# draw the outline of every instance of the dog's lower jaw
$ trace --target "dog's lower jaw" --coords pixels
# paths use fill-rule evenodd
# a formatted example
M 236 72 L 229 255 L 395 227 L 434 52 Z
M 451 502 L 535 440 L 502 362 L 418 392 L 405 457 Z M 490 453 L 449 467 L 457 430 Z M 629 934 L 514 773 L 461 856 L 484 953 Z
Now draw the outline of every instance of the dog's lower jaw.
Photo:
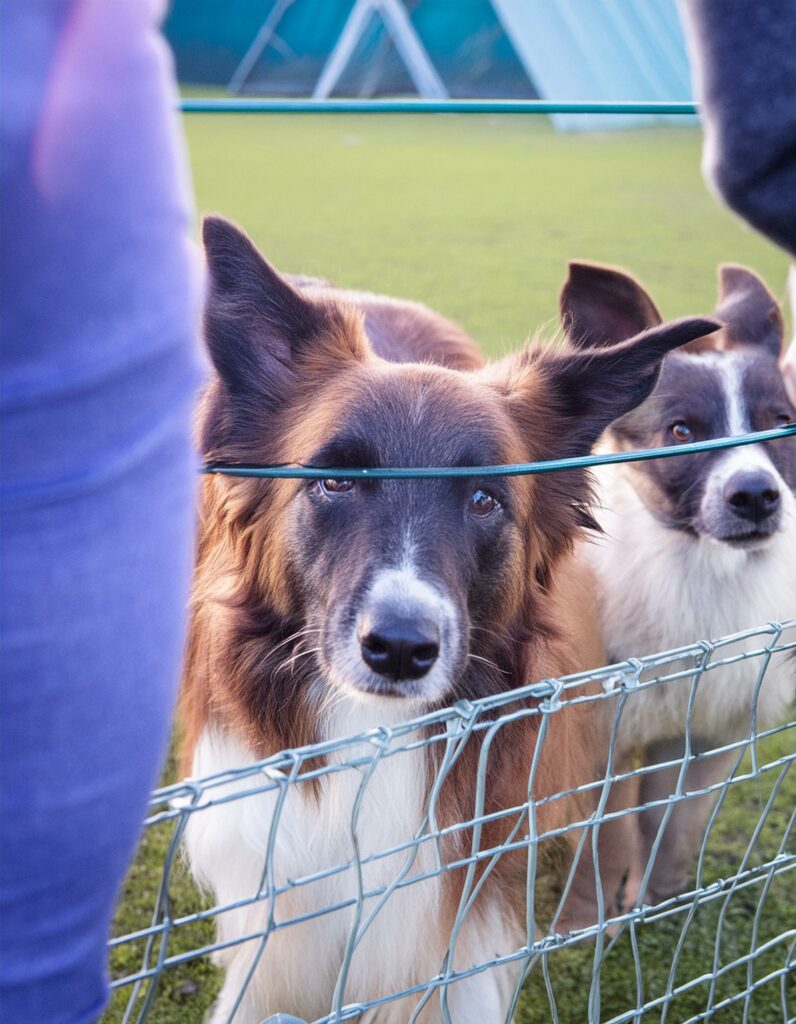
M 332 773 L 313 790 L 292 784 L 284 801 L 271 855 L 276 886 L 284 888 L 273 904 L 265 896 L 218 916 L 218 940 L 222 943 L 265 932 L 271 911 L 279 922 L 357 898 L 351 829 L 356 828 L 365 892 L 388 887 L 411 860 L 408 877 L 431 872 L 430 878 L 395 890 L 360 939 L 352 958 L 342 1003 L 369 1001 L 430 981 L 440 972 L 447 947 L 452 910 L 442 876 L 434 874 L 433 842 L 368 861 L 375 854 L 403 844 L 420 833 L 428 787 L 428 755 L 424 749 L 382 756 L 373 745 L 360 743 L 331 756 L 340 762 L 365 755 L 378 758 L 355 817 L 354 807 L 364 776 L 352 768 Z M 334 1008 L 333 995 L 354 920 L 354 907 L 348 905 L 331 913 L 273 932 L 260 950 L 260 939 L 232 946 L 218 955 L 226 977 L 211 1023 L 226 1022 L 253 963 L 260 953 L 234 1021 L 238 1024 L 258 1024 L 271 1013 L 290 1012 L 308 1021 L 322 1017 Z M 194 875 L 212 891 L 217 905 L 253 898 L 260 890 L 277 793 L 235 799 L 191 815 L 185 838 Z M 454 968 L 461 970 L 517 949 L 525 941 L 512 908 L 502 907 L 497 887 L 467 916 L 456 947 Z M 498 1024 L 507 1014 L 518 970 L 510 966 L 476 975 L 450 986 L 448 999 L 451 1016 L 458 1024 Z M 342 696 L 324 724 L 324 736 L 361 734 L 379 724 L 397 725 L 407 717 L 400 701 L 364 702 Z M 254 759 L 231 735 L 208 729 L 197 746 L 194 767 L 196 777 L 245 766 Z M 406 1024 L 423 993 L 385 1005 L 373 1014 L 379 1024 Z M 439 993 L 434 993 L 417 1024 L 435 1024 L 442 1020 Z M 261 786 L 249 778 L 213 791 L 213 798 Z M 304 885 L 293 884 L 316 871 L 349 864 L 344 871 Z M 363 923 L 379 897 L 364 902 Z
M 762 553 L 775 541 L 776 533 L 763 533 L 755 532 L 743 535 L 722 537 L 707 537 L 713 543 L 726 545 L 731 549 L 753 553 Z

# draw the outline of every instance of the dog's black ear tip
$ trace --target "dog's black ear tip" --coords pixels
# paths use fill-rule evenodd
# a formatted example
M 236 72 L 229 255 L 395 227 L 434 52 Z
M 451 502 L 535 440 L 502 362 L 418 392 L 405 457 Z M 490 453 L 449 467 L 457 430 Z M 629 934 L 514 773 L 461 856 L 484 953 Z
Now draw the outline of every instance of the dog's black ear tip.
M 574 260 L 569 260 L 567 264 L 568 272 L 567 283 L 582 281 L 587 282 L 596 277 L 603 277 L 613 269 L 604 265 L 590 261 L 578 259 Z
M 714 333 L 725 326 L 724 322 L 713 314 L 712 316 L 696 317 L 695 328 L 698 326 L 705 335 Z
M 218 214 L 208 214 L 203 217 L 201 226 L 203 247 L 209 256 L 222 256 L 228 253 L 256 250 L 251 240 L 244 230 L 230 220 Z
M 573 309 L 578 301 L 580 292 L 590 287 L 595 277 L 599 272 L 599 265 L 583 260 L 568 260 L 567 265 L 567 274 L 559 289 L 559 310 L 562 320 L 567 317 L 569 322 L 563 326 L 574 327 L 575 317 Z
M 202 216 L 201 221 L 201 230 L 203 241 L 211 240 L 216 237 L 219 232 L 223 231 L 224 227 L 228 222 L 221 215 L 215 214 L 207 214 Z
M 212 248 L 228 239 L 233 235 L 240 234 L 240 232 L 231 221 L 218 214 L 207 214 L 202 218 L 201 225 L 202 240 L 205 248 Z
M 747 293 L 757 296 L 760 302 L 765 298 L 772 304 L 778 307 L 777 301 L 760 275 L 750 267 L 740 264 L 728 262 L 719 264 L 717 272 L 719 299 L 722 301 L 735 296 L 740 293 Z
M 206 261 L 215 290 L 238 290 L 257 281 L 272 281 L 279 273 L 267 262 L 246 232 L 233 222 L 222 216 L 213 214 L 205 216 L 202 221 L 202 239 Z
M 721 285 L 727 284 L 731 285 L 741 280 L 748 280 L 749 278 L 758 276 L 751 269 L 741 264 L 730 262 L 724 262 L 718 265 L 717 275 Z
M 696 316 L 684 317 L 671 322 L 668 326 L 679 336 L 685 340 L 695 340 L 704 336 L 711 335 L 725 326 L 723 322 L 713 314 L 709 316 Z

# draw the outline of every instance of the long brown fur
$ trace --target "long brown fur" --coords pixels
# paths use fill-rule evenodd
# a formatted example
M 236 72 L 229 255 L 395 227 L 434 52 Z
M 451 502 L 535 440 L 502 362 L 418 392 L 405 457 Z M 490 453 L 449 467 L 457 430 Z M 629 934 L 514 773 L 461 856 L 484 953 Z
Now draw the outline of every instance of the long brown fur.
M 664 351 L 712 328 L 710 322 L 683 323 L 650 338 L 645 362 L 635 362 L 642 346 L 632 343 L 595 354 L 552 352 L 539 346 L 484 369 L 474 343 L 456 326 L 421 308 L 303 281 L 297 290 L 216 221 L 205 227 L 206 244 L 214 251 L 213 289 L 205 330 L 217 370 L 202 401 L 197 424 L 203 458 L 228 463 L 304 463 L 325 441 L 350 408 L 366 403 L 388 381 L 423 392 L 425 402 L 454 422 L 483 417 L 500 443 L 499 462 L 511 463 L 583 454 L 617 413 L 617 392 L 629 408 L 650 392 Z M 313 639 L 307 636 L 301 579 L 289 556 L 293 527 L 290 506 L 300 482 L 211 476 L 203 480 L 198 553 L 180 711 L 183 771 L 190 773 L 194 748 L 204 728 L 213 723 L 235 735 L 259 758 L 320 738 Z M 583 470 L 508 480 L 517 539 L 501 571 L 499 602 L 473 611 L 478 623 L 470 633 L 468 665 L 446 693 L 445 704 L 503 693 L 530 682 L 598 666 L 603 659 L 593 622 L 590 584 L 573 562 L 573 547 L 591 529 L 589 480 Z M 532 796 L 537 801 L 598 778 L 601 738 L 594 731 L 597 718 L 585 707 L 526 717 L 502 727 L 489 753 L 486 814 L 525 804 L 529 768 L 542 721 L 545 734 Z M 438 817 L 442 826 L 473 818 L 475 785 L 484 732 L 472 737 L 441 792 Z M 589 814 L 588 799 L 542 802 L 535 826 L 542 833 Z M 527 858 L 519 854 L 501 858 L 492 883 L 506 892 L 522 889 Z M 238 349 L 239 335 L 271 331 L 290 340 L 282 349 L 271 347 L 268 365 L 257 365 L 258 352 Z M 501 845 L 515 821 L 511 816 L 485 825 L 481 849 Z M 464 830 L 448 843 L 448 860 L 466 853 L 472 832 Z M 449 889 L 449 913 L 453 915 L 463 876 L 460 871 Z M 251 279 L 247 298 L 239 298 L 235 281 Z M 279 291 L 279 307 L 270 304 L 269 289 Z

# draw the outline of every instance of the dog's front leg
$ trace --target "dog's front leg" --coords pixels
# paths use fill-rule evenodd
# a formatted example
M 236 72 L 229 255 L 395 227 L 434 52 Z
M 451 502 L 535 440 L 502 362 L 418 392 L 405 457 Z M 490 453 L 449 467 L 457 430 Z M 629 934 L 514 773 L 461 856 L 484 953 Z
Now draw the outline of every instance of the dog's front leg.
M 604 921 L 616 916 L 634 905 L 641 880 L 640 869 L 641 845 L 637 815 L 627 812 L 639 802 L 639 783 L 637 778 L 632 777 L 616 782 L 611 782 L 604 808 L 596 824 L 585 830 L 576 830 L 567 834 L 573 858 L 569 873 L 572 877 L 571 887 L 556 928 L 561 934 L 591 926 L 598 922 L 598 891 L 602 896 Z M 623 773 L 628 766 L 618 761 L 611 775 Z M 597 855 L 595 859 L 595 833 Z M 596 805 L 591 812 L 596 813 Z
M 716 792 L 701 796 L 677 800 L 662 832 L 647 886 L 645 902 L 655 904 L 683 891 L 704 837 L 706 823 L 716 798 Z M 641 782 L 641 804 L 656 804 L 647 808 L 640 814 L 642 869 L 646 870 L 672 797 L 676 790 L 682 764 L 675 764 L 647 773 Z M 736 752 L 730 751 L 693 761 L 687 767 L 682 788 L 682 793 L 697 792 L 710 787 L 725 779 L 737 756 Z M 683 757 L 683 743 L 680 739 L 652 744 L 645 751 L 644 763 L 648 766 L 677 762 Z M 695 741 L 693 747 L 698 752 L 699 744 Z

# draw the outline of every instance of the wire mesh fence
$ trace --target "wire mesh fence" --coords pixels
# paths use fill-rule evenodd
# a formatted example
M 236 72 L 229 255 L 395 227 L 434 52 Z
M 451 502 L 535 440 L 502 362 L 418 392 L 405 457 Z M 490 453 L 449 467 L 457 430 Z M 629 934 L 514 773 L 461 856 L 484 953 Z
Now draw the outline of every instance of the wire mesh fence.
M 759 719 L 760 700 L 779 672 L 796 672 L 796 619 L 570 677 L 553 679 L 343 738 L 280 753 L 257 763 L 160 789 L 153 794 L 146 835 L 162 855 L 163 873 L 147 925 L 111 940 L 119 1020 L 156 1020 L 158 987 L 202 964 L 214 992 L 219 984 L 206 958 L 224 967 L 227 976 L 211 1020 L 247 1023 L 304 1007 L 314 1024 L 344 1021 L 574 1021 L 605 1022 L 735 1020 L 757 1024 L 796 1020 L 796 930 L 768 911 L 794 901 L 794 799 L 787 778 L 796 754 L 794 709 L 774 723 Z M 201 842 L 205 823 L 222 832 L 240 820 L 258 869 L 230 862 L 228 891 L 197 895 L 187 884 L 182 845 Z M 595 737 L 604 739 L 602 764 L 567 790 L 552 791 L 542 775 L 547 747 L 557 742 L 556 724 L 573 715 L 588 715 Z M 749 692 L 744 726 L 731 741 L 712 739 L 703 704 L 741 677 Z M 638 713 L 649 714 L 661 699 L 682 708 L 682 736 L 641 754 L 634 743 Z M 491 797 L 507 767 L 524 780 L 525 802 L 509 806 Z M 307 963 L 301 949 L 320 938 L 329 962 Z M 419 783 L 423 793 L 418 817 L 397 813 Z M 526 748 L 516 743 L 519 724 L 531 725 L 534 742 Z M 322 807 L 331 806 L 339 824 L 336 842 L 325 841 L 334 827 Z M 474 782 L 470 794 L 461 792 L 462 777 Z M 334 995 L 318 1010 L 324 987 Z M 765 1012 L 755 1010 L 765 988 Z

